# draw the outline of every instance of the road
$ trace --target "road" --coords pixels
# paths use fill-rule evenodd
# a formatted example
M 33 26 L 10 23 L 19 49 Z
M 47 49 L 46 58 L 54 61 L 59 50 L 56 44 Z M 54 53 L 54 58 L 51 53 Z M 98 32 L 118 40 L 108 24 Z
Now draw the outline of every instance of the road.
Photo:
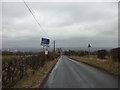
M 57 63 L 42 86 L 42 88 L 118 88 L 118 81 L 117 77 L 114 77 L 103 71 L 88 65 L 83 63 L 78 62 L 68 58 L 69 57 L 64 56 L 61 56 Z

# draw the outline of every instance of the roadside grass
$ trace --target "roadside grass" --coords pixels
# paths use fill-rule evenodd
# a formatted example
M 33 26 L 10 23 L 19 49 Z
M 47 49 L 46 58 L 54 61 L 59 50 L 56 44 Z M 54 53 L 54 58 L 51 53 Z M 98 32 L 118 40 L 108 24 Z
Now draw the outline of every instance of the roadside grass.
M 57 61 L 58 60 L 51 60 L 47 62 L 46 63 L 43 67 L 41 67 L 36 71 L 34 75 L 33 75 L 31 70 L 26 71 L 28 72 L 28 76 L 26 79 L 26 77 L 19 81 L 14 87 L 15 88 L 39 88 L 39 87 L 44 79 L 47 75 L 48 73 L 55 64 Z
M 85 57 L 75 56 L 70 56 L 71 59 L 75 60 L 88 64 L 96 67 L 106 71 L 111 74 L 117 76 L 119 76 L 120 78 L 120 68 L 117 67 L 120 67 L 120 63 L 112 61 L 113 60 L 109 60 L 94 58 Z

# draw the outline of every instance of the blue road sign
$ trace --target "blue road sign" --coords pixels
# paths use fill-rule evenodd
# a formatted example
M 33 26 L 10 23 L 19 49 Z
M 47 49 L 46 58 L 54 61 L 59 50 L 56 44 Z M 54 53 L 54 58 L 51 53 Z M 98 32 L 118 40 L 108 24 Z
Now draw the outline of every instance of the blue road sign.
M 50 41 L 50 39 L 44 38 L 42 38 L 41 41 L 41 45 L 49 45 Z

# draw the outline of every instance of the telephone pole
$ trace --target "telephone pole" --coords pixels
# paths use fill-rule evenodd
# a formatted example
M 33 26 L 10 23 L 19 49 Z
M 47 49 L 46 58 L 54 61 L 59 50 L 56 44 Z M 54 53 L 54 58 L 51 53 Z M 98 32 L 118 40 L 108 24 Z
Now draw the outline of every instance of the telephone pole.
M 54 47 L 53 45 L 53 51 L 55 54 L 55 39 L 53 42 L 54 44 L 53 43 Z

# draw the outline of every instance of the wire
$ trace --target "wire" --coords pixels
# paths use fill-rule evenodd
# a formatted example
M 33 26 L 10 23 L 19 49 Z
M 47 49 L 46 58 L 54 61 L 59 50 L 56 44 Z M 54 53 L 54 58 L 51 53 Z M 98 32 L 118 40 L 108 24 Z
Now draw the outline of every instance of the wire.
M 24 0 L 23 1 L 24 3 L 30 12 L 37 23 L 41 29 L 46 35 L 48 37 L 47 33 L 46 32 L 42 27 L 40 23 L 38 22 L 30 8 Z

